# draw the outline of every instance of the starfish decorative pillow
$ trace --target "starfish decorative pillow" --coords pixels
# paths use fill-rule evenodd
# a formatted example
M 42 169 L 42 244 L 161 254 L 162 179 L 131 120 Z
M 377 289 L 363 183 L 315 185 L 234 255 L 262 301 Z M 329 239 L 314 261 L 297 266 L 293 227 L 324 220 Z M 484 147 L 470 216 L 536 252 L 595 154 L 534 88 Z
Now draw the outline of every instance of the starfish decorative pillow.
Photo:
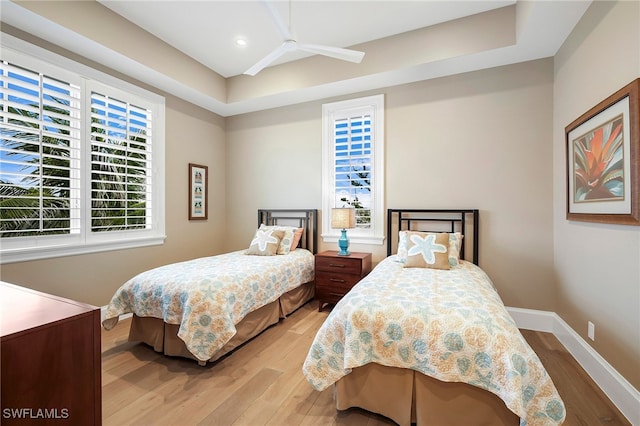
M 281 241 L 284 235 L 284 231 L 272 229 L 258 229 L 255 234 L 250 244 L 249 248 L 245 253 L 249 255 L 258 255 L 269 256 L 276 255 Z
M 450 270 L 449 257 L 449 233 L 431 233 L 407 231 L 405 236 L 407 244 L 407 259 L 403 267 L 412 267 L 442 269 Z

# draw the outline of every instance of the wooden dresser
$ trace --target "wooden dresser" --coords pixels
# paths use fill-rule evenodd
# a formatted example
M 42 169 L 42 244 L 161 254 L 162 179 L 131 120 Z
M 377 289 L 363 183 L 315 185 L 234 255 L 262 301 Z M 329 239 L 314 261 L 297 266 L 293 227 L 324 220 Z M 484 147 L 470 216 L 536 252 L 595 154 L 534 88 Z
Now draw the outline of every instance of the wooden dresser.
M 335 304 L 358 282 L 371 271 L 372 259 L 371 253 L 361 253 L 353 252 L 346 256 L 342 256 L 338 255 L 338 251 L 325 251 L 315 255 L 315 296 L 319 303 L 319 311 L 321 311 L 325 303 Z
M 0 281 L 0 330 L 1 344 L 0 348 L 1 370 L 0 400 L 1 404 L 0 421 L 3 425 L 26 424 L 102 425 L 101 396 L 101 351 L 100 308 L 6 283 Z

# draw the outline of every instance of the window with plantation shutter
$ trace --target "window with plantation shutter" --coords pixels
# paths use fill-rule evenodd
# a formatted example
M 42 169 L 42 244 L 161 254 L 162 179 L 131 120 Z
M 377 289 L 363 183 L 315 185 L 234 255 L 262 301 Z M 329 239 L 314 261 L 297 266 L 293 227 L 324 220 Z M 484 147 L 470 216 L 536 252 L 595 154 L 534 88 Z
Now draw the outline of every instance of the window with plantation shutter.
M 356 219 L 356 227 L 362 229 L 371 227 L 371 183 L 373 171 L 371 165 L 372 156 L 371 145 L 371 115 L 369 112 L 336 119 L 334 124 L 335 152 L 335 192 L 334 207 L 355 207 Z
M 148 110 L 111 96 L 93 91 L 91 95 L 91 232 L 100 232 L 133 229 L 145 229 L 152 224 L 152 171 L 151 167 L 152 153 L 152 113 Z
M 322 235 L 325 241 L 337 241 L 340 230 L 330 228 L 331 209 L 335 207 L 353 207 L 356 212 L 356 228 L 348 231 L 349 238 L 353 243 L 382 244 L 384 239 L 383 230 L 383 205 L 384 99 L 383 95 L 369 97 L 327 104 L 323 105 L 323 228 Z
M 3 263 L 158 244 L 164 242 L 164 99 L 127 83 L 33 46 L 27 49 L 31 55 L 3 46 L 0 61 L 0 127 L 2 135 L 0 142 L 0 258 Z M 43 60 L 37 55 L 45 55 L 47 60 Z M 50 64 L 53 57 L 57 65 Z
M 0 65 L 0 87 L 2 91 L 0 97 L 0 127 L 2 135 L 0 150 L 1 217 L 0 222 L 0 232 L 3 239 L 36 236 L 76 234 L 80 231 L 79 214 L 80 200 L 80 92 L 78 82 L 71 83 L 3 61 Z

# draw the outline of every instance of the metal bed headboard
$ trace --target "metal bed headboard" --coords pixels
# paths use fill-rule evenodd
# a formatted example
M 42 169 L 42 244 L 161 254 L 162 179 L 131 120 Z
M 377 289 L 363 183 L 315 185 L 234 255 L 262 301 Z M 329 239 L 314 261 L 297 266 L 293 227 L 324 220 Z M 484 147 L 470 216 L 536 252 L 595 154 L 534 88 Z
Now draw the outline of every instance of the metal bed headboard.
M 479 260 L 479 241 L 478 237 L 479 231 L 479 210 L 475 209 L 387 209 L 387 256 L 394 254 L 397 250 L 399 231 L 404 230 L 411 230 L 427 232 L 461 232 L 464 236 L 460 254 L 461 258 L 471 261 L 477 265 Z
M 293 226 L 299 228 L 303 228 L 303 234 L 299 243 L 298 247 L 307 249 L 314 254 L 317 253 L 318 219 L 317 209 L 258 209 L 258 227 L 262 224 L 269 226 Z

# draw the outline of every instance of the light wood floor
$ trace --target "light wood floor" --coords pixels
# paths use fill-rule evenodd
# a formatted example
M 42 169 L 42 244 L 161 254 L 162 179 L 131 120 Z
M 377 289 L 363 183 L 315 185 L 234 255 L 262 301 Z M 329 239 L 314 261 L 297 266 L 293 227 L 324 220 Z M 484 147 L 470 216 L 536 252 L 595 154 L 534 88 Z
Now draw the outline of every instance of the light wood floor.
M 130 320 L 121 321 L 114 329 L 102 332 L 103 425 L 233 425 L 240 426 L 271 425 L 345 425 L 370 426 L 395 424 L 386 418 L 358 409 L 337 412 L 333 402 L 331 388 L 321 392 L 314 391 L 301 374 L 301 366 L 317 330 L 327 316 L 327 312 L 318 313 L 316 303 L 308 303 L 293 314 L 218 362 L 201 367 L 195 361 L 162 356 L 143 344 L 127 342 Z M 523 334 L 546 367 L 565 403 L 567 411 L 566 426 L 630 425 L 566 351 L 552 334 L 522 330 Z

